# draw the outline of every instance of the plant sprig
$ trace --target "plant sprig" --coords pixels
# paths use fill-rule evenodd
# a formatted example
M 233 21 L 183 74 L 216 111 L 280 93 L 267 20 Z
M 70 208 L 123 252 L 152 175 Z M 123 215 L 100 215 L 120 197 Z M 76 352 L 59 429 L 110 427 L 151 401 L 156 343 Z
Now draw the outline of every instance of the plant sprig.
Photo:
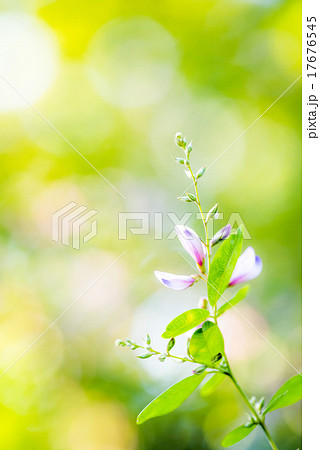
M 201 204 L 198 187 L 198 183 L 206 171 L 205 165 L 195 172 L 191 167 L 190 156 L 194 145 L 178 132 L 175 137 L 175 143 L 184 153 L 184 157 L 175 157 L 176 162 L 184 166 L 187 177 L 193 181 L 194 193 L 187 192 L 178 199 L 183 201 L 197 204 L 203 224 L 205 238 L 203 242 L 195 231 L 185 226 L 176 226 L 177 235 L 183 247 L 195 261 L 199 273 L 190 275 L 177 275 L 155 270 L 155 275 L 164 286 L 179 291 L 189 288 L 200 279 L 204 281 L 207 287 L 207 296 L 200 299 L 198 308 L 186 311 L 175 318 L 168 325 L 161 337 L 169 339 L 165 353 L 155 350 L 151 345 L 151 339 L 148 334 L 143 346 L 130 339 L 116 341 L 116 345 L 130 348 L 134 350 L 141 349 L 145 351 L 136 357 L 146 359 L 156 355 L 161 363 L 169 358 L 198 365 L 190 376 L 173 385 L 146 406 L 138 416 L 137 423 L 141 424 L 149 419 L 167 414 L 180 406 L 202 382 L 206 377 L 210 377 L 201 389 L 204 396 L 211 394 L 226 377 L 230 379 L 250 411 L 247 422 L 229 433 L 222 442 L 223 448 L 234 444 L 247 436 L 258 426 L 263 430 L 271 448 L 277 450 L 277 447 L 266 425 L 266 415 L 274 410 L 291 405 L 301 399 L 301 374 L 296 375 L 288 380 L 274 395 L 264 408 L 264 396 L 258 400 L 254 397 L 249 398 L 239 384 L 234 375 L 225 351 L 224 339 L 218 325 L 218 318 L 245 298 L 248 292 L 248 286 L 242 287 L 231 300 L 226 301 L 224 293 L 229 288 L 251 280 L 259 275 L 262 269 L 262 260 L 250 246 L 242 254 L 243 237 L 242 226 L 233 233 L 230 225 L 225 226 L 210 239 L 208 228 L 209 220 L 216 217 L 218 210 L 218 204 L 213 205 L 206 215 Z M 173 355 L 171 351 L 175 344 L 175 337 L 183 335 L 192 332 L 192 336 L 187 338 L 186 356 Z M 226 303 L 217 307 L 222 298 Z

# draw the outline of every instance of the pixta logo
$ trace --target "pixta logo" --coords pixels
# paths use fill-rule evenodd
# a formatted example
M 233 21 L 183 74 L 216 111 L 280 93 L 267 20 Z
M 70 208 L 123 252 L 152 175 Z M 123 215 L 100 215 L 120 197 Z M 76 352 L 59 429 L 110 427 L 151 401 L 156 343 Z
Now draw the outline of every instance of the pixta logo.
M 52 216 L 52 240 L 68 246 L 70 245 L 75 249 L 80 249 L 81 233 L 84 224 L 89 223 L 91 225 L 90 229 L 82 238 L 82 242 L 85 243 L 92 239 L 97 233 L 97 219 L 91 220 L 99 211 L 91 210 L 87 211 L 87 206 L 78 206 L 76 202 L 71 202 L 57 211 Z

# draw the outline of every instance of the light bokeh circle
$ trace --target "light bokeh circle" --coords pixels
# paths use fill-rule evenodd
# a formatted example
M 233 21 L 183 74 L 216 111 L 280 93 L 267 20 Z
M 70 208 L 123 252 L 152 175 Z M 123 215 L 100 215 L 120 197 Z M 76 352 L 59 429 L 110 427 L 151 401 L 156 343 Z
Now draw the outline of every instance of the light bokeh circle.
M 160 100 L 168 91 L 172 84 L 179 58 L 179 54 L 175 40 L 171 34 L 158 23 L 148 17 L 136 17 L 131 19 L 123 20 L 118 19 L 106 24 L 96 32 L 88 46 L 87 57 L 88 75 L 98 93 L 106 100 L 112 104 L 122 107 L 138 107 L 148 105 Z
M 16 13 L 2 13 L 0 16 L 0 74 L 20 93 L 30 102 L 32 103 L 39 99 L 51 85 L 56 75 L 58 62 L 58 48 L 54 35 L 48 26 L 43 22 L 28 14 Z M 28 107 L 28 103 L 2 79 L 0 79 L 0 113 L 4 112 L 17 110 Z

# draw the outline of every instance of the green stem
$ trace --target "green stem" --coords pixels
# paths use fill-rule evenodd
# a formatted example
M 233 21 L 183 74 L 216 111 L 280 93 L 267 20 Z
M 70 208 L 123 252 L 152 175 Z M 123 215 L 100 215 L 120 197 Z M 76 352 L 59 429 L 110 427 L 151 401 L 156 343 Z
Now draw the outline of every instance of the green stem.
M 253 415 L 255 419 L 257 424 L 262 428 L 268 440 L 270 447 L 274 450 L 278 450 L 278 449 L 270 434 L 270 433 L 266 426 L 263 418 L 261 418 L 259 414 L 254 407 L 250 402 L 245 393 L 241 387 L 236 380 L 231 371 L 229 365 L 229 375 L 233 383 L 240 394 L 242 398 Z
M 190 166 L 188 167 L 190 172 L 190 173 L 193 180 L 194 187 L 197 201 L 197 203 L 201 216 L 205 232 L 205 238 L 207 251 L 208 267 L 208 271 L 210 267 L 210 244 L 207 223 L 205 219 L 201 204 L 199 194 L 197 183 L 197 181 L 194 175 Z M 215 304 L 214 311 L 214 318 L 216 324 L 217 322 L 217 307 Z
M 184 362 L 193 362 L 191 363 L 200 364 L 195 361 L 189 358 L 176 356 L 166 352 L 167 357 L 170 357 L 175 359 L 180 360 Z M 160 352 L 153 349 L 151 347 L 147 348 L 146 347 L 135 344 L 136 348 L 140 348 L 148 351 L 155 354 L 156 355 L 160 355 L 164 353 L 165 352 Z
M 201 216 L 204 227 L 205 233 L 205 238 L 207 250 L 208 258 L 208 263 L 210 266 L 210 259 L 209 244 L 209 240 L 207 224 L 205 220 L 204 214 L 202 209 L 200 199 L 198 190 L 197 181 L 194 175 L 190 166 L 188 166 L 193 182 L 195 191 L 197 202 L 197 203 Z
M 193 182 L 198 206 L 201 216 L 204 227 L 205 233 L 206 249 L 207 247 L 208 271 L 210 268 L 210 243 L 209 239 L 208 228 L 201 205 L 199 194 L 198 190 L 197 181 L 194 175 L 190 166 L 191 165 L 188 166 Z M 213 309 L 214 316 L 213 317 L 215 321 L 216 325 L 217 323 L 217 306 L 215 305 Z
M 253 416 L 255 423 L 259 425 L 263 430 L 268 440 L 270 447 L 274 450 L 278 450 L 278 449 L 270 434 L 270 433 L 265 424 L 264 417 L 261 417 L 259 413 L 251 403 L 243 390 L 236 380 L 231 371 L 230 366 L 228 361 L 226 359 L 227 365 L 227 371 L 223 372 L 230 377 L 233 383 L 251 412 Z M 194 175 L 190 166 L 189 160 L 187 155 L 187 166 L 190 172 L 192 178 L 196 196 L 197 203 L 201 216 L 204 227 L 205 233 L 205 238 L 207 251 L 208 265 L 208 270 L 210 267 L 210 244 L 209 240 L 207 223 L 205 219 L 203 211 L 201 206 L 197 183 L 196 177 Z M 213 309 L 215 322 L 217 323 L 217 305 Z M 203 273 L 204 276 L 200 275 L 201 278 L 206 282 L 208 282 Z
M 266 426 L 264 422 L 262 422 L 261 426 L 267 437 L 269 441 L 270 447 L 274 450 L 278 450 L 278 448 L 272 438 L 269 431 Z
M 200 201 L 197 183 L 195 179 L 194 180 L 194 184 L 196 195 L 197 200 L 199 209 L 204 227 L 205 233 L 206 246 L 208 251 L 208 262 L 210 263 L 209 243 L 209 239 L 208 232 L 207 223 L 206 223 L 204 215 Z

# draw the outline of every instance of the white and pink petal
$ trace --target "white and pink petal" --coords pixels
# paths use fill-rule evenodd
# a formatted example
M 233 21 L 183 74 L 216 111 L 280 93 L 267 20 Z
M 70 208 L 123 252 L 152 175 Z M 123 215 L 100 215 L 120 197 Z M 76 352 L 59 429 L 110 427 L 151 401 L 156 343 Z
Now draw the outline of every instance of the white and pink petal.
M 158 271 L 154 271 L 154 273 L 157 279 L 165 286 L 171 289 L 176 290 L 183 290 L 188 288 L 192 286 L 195 282 L 197 278 L 197 277 L 193 276 L 179 275 L 169 273 Z

